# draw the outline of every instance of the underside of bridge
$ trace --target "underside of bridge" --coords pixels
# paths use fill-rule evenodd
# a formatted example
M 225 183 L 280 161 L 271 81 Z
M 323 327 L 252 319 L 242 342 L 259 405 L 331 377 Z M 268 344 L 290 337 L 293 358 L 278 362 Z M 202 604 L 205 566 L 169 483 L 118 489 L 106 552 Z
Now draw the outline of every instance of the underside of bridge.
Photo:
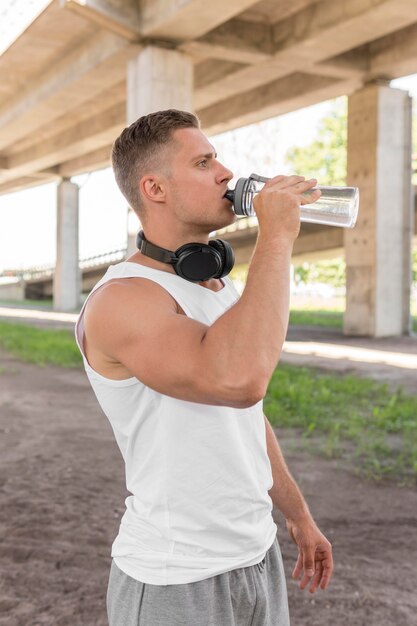
M 414 226 L 414 200 L 411 187 L 411 102 L 407 93 L 388 86 L 391 79 L 417 72 L 417 2 L 411 0 L 212 0 L 45 0 L 38 13 L 0 55 L 0 194 L 52 181 L 58 181 L 58 257 L 54 289 L 56 309 L 75 309 L 79 298 L 78 249 L 78 193 L 71 176 L 109 166 L 111 143 L 126 125 L 144 113 L 171 107 L 196 111 L 207 136 L 343 95 L 349 96 L 348 182 L 361 188 L 360 216 L 356 228 L 346 233 L 334 228 L 304 228 L 294 253 L 299 254 L 325 254 L 344 247 L 347 263 L 347 302 L 345 333 L 377 336 L 405 334 L 410 330 L 410 249 Z

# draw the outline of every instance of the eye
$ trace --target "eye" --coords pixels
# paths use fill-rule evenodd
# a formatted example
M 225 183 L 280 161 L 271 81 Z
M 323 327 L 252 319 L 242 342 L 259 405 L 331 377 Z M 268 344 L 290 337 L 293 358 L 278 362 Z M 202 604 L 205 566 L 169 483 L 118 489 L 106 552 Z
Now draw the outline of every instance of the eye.
M 206 167 L 207 163 L 207 159 L 202 159 L 204 160 L 199 161 L 197 165 L 199 166 Z

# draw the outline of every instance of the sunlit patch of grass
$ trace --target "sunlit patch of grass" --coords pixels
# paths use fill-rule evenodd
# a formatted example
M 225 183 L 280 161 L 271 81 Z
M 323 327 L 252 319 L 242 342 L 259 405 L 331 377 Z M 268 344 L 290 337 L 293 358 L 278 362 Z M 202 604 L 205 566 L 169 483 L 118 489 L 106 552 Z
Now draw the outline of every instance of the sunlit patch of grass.
M 40 365 L 50 364 L 65 367 L 79 367 L 82 363 L 82 357 L 76 345 L 73 332 L 69 330 L 47 329 L 36 328 L 22 324 L 16 324 L 5 322 L 0 322 L 0 347 L 14 355 L 22 360 Z
M 401 389 L 394 393 L 390 392 L 388 386 L 368 379 L 322 373 L 313 369 L 280 364 L 272 376 L 264 402 L 265 412 L 272 424 L 278 427 L 302 428 L 304 438 L 313 437 L 315 433 L 325 437 L 322 452 L 331 457 L 336 457 L 349 450 L 349 455 L 361 471 L 375 478 L 394 476 L 401 480 L 417 481 L 417 396 L 406 396 Z

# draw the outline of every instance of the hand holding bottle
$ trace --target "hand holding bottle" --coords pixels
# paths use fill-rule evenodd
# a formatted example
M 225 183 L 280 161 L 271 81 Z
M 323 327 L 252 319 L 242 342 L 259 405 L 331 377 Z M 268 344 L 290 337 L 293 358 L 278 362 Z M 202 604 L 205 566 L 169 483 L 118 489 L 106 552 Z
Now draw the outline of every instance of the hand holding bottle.
M 305 177 L 294 175 L 288 176 L 280 175 L 267 181 L 261 190 L 253 199 L 253 208 L 258 220 L 260 231 L 273 235 L 278 234 L 282 236 L 288 235 L 293 241 L 297 238 L 300 228 L 300 206 L 304 204 L 310 204 L 314 202 L 320 197 L 321 193 L 318 189 L 312 190 L 317 183 L 316 179 L 305 180 Z
M 311 187 L 302 193 L 304 197 L 300 202 L 300 221 L 304 222 L 349 228 L 353 228 L 356 223 L 359 207 L 359 189 L 355 187 L 325 186 L 316 187 L 322 193 L 319 197 Z M 238 178 L 235 190 L 227 190 L 225 197 L 232 202 L 237 215 L 246 216 L 255 216 L 256 212 L 253 204 L 257 194 L 272 181 L 279 182 L 290 179 L 294 182 L 297 177 L 300 183 L 305 181 L 304 177 L 288 176 L 278 176 L 272 179 L 253 173 L 247 178 Z

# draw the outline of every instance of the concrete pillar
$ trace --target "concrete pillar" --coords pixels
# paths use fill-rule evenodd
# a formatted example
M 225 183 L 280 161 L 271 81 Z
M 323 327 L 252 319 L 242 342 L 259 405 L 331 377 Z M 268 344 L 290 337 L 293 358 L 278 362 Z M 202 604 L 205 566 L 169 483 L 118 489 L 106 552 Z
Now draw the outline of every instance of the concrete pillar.
M 128 62 L 127 91 L 127 120 L 129 124 L 141 116 L 160 110 L 171 108 L 192 111 L 193 69 L 192 58 L 181 52 L 150 45 L 144 48 L 137 56 Z
M 411 241 L 413 229 L 413 216 L 411 174 L 411 99 L 406 91 L 391 88 L 386 84 L 370 84 L 349 97 L 348 116 L 348 185 L 358 186 L 360 190 L 360 204 L 357 224 L 354 229 L 345 231 L 347 295 L 344 329 L 344 334 L 376 337 L 397 336 L 410 333 Z
M 131 124 L 139 117 L 156 111 L 171 108 L 189 111 L 193 110 L 192 100 L 193 92 L 193 66 L 191 57 L 175 50 L 149 45 L 142 50 L 139 54 L 128 63 L 127 82 L 127 123 Z M 136 232 L 132 233 L 128 231 L 128 256 L 136 250 Z M 128 216 L 128 224 L 134 223 L 134 216 Z
M 56 269 L 53 281 L 53 304 L 55 310 L 64 311 L 74 311 L 79 307 L 81 299 L 81 275 L 79 267 L 79 256 L 78 207 L 78 185 L 65 178 L 58 186 L 57 193 L 57 256 Z

